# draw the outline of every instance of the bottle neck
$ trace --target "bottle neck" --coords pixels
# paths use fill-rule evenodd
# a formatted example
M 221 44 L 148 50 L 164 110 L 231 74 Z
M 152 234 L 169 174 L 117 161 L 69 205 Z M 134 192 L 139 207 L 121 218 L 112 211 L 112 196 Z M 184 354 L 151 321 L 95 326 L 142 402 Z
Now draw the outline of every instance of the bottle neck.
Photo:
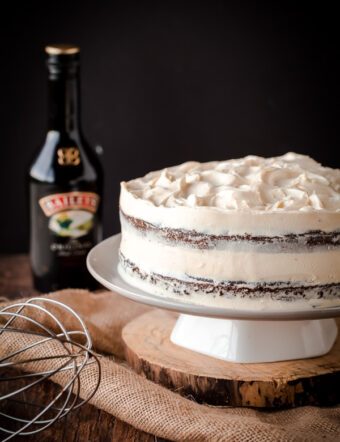
M 79 73 L 77 72 L 71 75 L 66 74 L 54 75 L 49 75 L 48 86 L 48 129 L 74 136 L 72 137 L 79 135 L 81 129 L 80 124 L 80 95 L 79 91 L 80 87 L 79 82 Z

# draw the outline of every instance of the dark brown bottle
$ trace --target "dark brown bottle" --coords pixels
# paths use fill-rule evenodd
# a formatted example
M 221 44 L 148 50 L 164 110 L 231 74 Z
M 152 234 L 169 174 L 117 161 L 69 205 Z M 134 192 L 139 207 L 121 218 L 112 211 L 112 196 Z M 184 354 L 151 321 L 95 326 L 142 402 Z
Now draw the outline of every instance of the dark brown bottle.
M 101 166 L 96 155 L 90 147 L 82 134 L 80 120 L 79 69 L 79 48 L 71 45 L 52 45 L 46 47 L 48 74 L 48 129 L 45 141 L 29 171 L 30 225 L 30 257 L 35 289 L 44 292 L 70 287 L 93 288 L 97 285 L 86 269 L 86 254 L 102 238 L 101 219 L 101 204 L 103 177 Z

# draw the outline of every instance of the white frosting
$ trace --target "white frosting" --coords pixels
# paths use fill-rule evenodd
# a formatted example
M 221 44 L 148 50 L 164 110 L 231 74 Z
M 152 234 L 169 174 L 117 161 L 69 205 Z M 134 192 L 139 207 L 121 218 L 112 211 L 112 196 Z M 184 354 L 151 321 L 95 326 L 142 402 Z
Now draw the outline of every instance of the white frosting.
M 124 213 L 157 225 L 216 234 L 239 234 L 246 233 L 272 235 L 291 232 L 300 233 L 310 230 L 334 231 L 340 228 L 340 170 L 323 167 L 308 156 L 290 153 L 280 157 L 266 158 L 250 156 L 240 159 L 205 163 L 191 162 L 149 173 L 145 177 L 121 183 L 121 191 L 120 206 Z
M 312 252 L 282 253 L 255 253 L 250 246 L 248 252 L 243 249 L 239 251 L 208 249 L 201 249 L 169 245 L 151 239 L 129 229 L 123 231 L 120 249 L 124 256 L 129 259 L 145 273 L 155 273 L 182 280 L 190 280 L 190 276 L 198 278 L 207 278 L 212 279 L 216 282 L 223 281 L 242 281 L 250 283 L 265 282 L 295 282 L 299 284 L 315 285 L 340 282 L 340 247 L 330 251 L 325 247 Z

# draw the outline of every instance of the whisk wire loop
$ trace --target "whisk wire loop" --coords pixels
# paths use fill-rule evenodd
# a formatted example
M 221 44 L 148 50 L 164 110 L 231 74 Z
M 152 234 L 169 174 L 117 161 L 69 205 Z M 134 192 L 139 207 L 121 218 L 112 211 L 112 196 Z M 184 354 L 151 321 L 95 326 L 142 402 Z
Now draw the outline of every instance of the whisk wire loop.
M 38 433 L 49 427 L 57 420 L 80 407 L 90 400 L 98 389 L 101 376 L 100 356 L 95 353 L 92 348 L 92 341 L 84 321 L 72 308 L 56 300 L 40 297 L 35 297 L 24 302 L 20 302 L 4 307 L 0 312 L 0 317 L 8 318 L 4 325 L 0 328 L 0 347 L 6 333 L 22 335 L 23 345 L 8 354 L 0 355 L 0 369 L 23 369 L 25 372 L 0 378 L 1 384 L 5 381 L 9 384 L 13 381 L 30 381 L 23 386 L 0 396 L 0 405 L 6 401 L 30 407 L 31 410 L 41 409 L 33 418 L 27 418 L 0 410 L 0 416 L 17 425 L 22 425 L 18 428 L 4 428 L 0 425 L 0 430 L 8 435 L 3 441 L 9 440 L 18 435 L 26 436 Z M 56 381 L 60 380 L 59 374 L 62 376 L 60 391 L 46 404 L 35 403 L 19 398 L 22 394 L 28 392 L 45 380 L 57 375 Z M 93 364 L 97 366 L 95 383 L 91 381 L 91 390 L 81 400 L 81 374 L 84 368 Z M 67 330 L 59 318 L 47 308 L 48 305 L 56 307 L 62 318 L 66 313 L 71 317 L 75 318 L 80 326 L 78 330 Z M 45 320 L 48 318 L 53 325 L 50 327 L 30 315 L 34 313 Z M 45 346 L 40 356 L 38 350 L 41 346 Z M 66 372 L 70 372 L 70 378 L 65 380 Z M 75 337 L 83 339 L 82 343 L 74 340 Z M 20 321 L 19 327 L 14 327 L 16 321 Z M 51 362 L 57 362 L 57 366 L 51 367 Z M 54 413 L 51 418 L 48 414 Z M 55 405 L 61 401 L 60 405 Z

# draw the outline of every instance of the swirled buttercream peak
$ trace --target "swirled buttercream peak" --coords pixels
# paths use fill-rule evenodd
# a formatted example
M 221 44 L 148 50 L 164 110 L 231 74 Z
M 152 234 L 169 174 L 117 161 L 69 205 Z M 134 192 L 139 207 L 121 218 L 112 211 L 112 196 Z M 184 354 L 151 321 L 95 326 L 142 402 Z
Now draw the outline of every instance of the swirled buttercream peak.
M 280 212 L 291 211 L 328 211 L 335 212 L 340 211 L 340 170 L 323 167 L 310 157 L 294 153 L 288 153 L 280 157 L 264 158 L 252 155 L 239 159 L 201 163 L 191 161 L 175 166 L 152 172 L 142 177 L 122 184 L 135 198 L 144 200 L 157 207 L 161 206 L 171 208 L 182 206 L 191 207 L 212 207 L 228 211 L 276 211 Z

